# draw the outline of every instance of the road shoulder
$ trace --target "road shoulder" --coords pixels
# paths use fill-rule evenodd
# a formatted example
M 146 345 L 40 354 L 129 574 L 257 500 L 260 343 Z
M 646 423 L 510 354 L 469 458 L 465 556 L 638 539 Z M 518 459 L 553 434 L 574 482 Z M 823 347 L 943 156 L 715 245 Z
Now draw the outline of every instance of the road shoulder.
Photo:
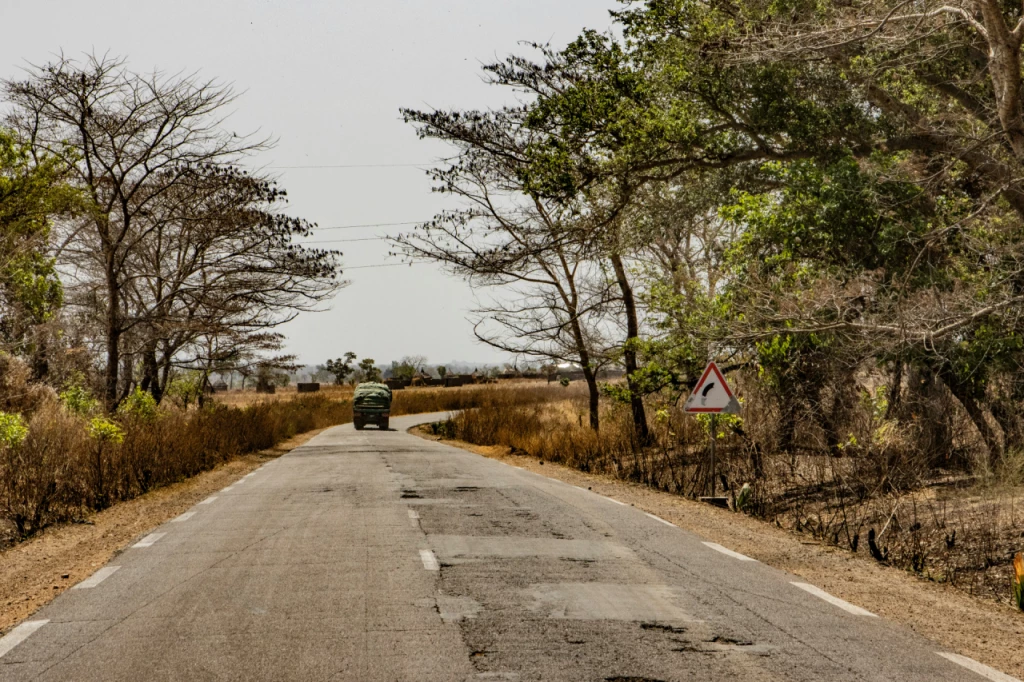
M 976 599 L 942 585 L 924 581 L 912 575 L 837 548 L 831 548 L 807 540 L 762 521 L 604 475 L 590 474 L 528 456 L 511 454 L 506 446 L 481 446 L 445 439 L 444 443 L 607 496 L 667 520 L 714 543 L 800 577 L 836 596 L 903 626 L 951 650 L 1024 679 L 1024 661 L 1018 651 L 1024 632 L 1024 615 L 1006 607 Z M 440 440 L 421 427 L 413 427 L 409 433 L 431 440 Z
M 181 482 L 161 488 L 87 517 L 83 523 L 54 526 L 26 541 L 0 552 L 0 634 L 5 632 L 43 607 L 64 591 L 86 578 L 116 555 L 134 539 L 184 512 L 213 493 L 229 485 L 268 461 L 284 455 L 326 429 L 320 429 L 296 436 L 271 449 L 237 458 L 218 467 Z

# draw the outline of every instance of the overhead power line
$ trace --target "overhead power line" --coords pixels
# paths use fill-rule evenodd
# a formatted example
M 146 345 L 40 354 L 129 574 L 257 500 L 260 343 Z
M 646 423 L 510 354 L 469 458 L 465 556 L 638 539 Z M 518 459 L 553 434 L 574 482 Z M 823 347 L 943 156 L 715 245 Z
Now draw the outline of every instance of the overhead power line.
M 416 225 L 421 224 L 426 221 L 414 221 L 412 222 L 382 223 L 372 224 L 362 224 L 320 227 L 313 228 L 313 231 L 333 230 L 342 229 L 356 229 L 361 228 L 384 227 Z
M 357 269 L 364 269 L 379 268 L 408 266 L 427 264 L 423 262 L 416 262 L 412 263 L 399 263 L 383 264 L 367 265 L 347 267 L 343 267 L 342 270 L 344 272 Z
M 430 163 L 421 163 L 419 164 L 347 164 L 325 165 L 303 165 L 281 166 L 267 166 L 268 169 L 349 169 L 372 168 L 425 168 L 434 165 Z
M 321 244 L 328 244 L 350 242 L 382 241 L 389 239 L 389 237 L 379 237 L 362 238 L 340 239 L 305 242 L 301 243 L 304 245 Z

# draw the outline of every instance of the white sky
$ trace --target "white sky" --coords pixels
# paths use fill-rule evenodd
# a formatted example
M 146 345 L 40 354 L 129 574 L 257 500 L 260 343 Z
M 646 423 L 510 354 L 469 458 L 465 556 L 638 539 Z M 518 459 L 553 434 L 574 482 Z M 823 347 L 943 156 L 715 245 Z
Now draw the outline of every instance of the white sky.
M 412 128 L 400 121 L 399 108 L 481 108 L 509 102 L 512 93 L 482 83 L 480 66 L 514 52 L 526 53 L 519 41 L 549 42 L 560 48 L 585 27 L 604 30 L 610 26 L 608 10 L 619 6 L 615 0 L 176 0 L 168 3 L 149 0 L 0 0 L 0 22 L 5 27 L 0 45 L 0 77 L 14 77 L 26 62 L 43 63 L 60 50 L 72 57 L 91 51 L 127 57 L 133 70 L 192 71 L 231 82 L 243 93 L 228 124 L 240 133 L 257 129 L 278 139 L 277 147 L 257 159 L 264 166 L 426 164 L 448 153 L 445 145 L 417 140 Z M 459 360 L 477 363 L 500 362 L 506 357 L 475 341 L 467 317 L 474 304 L 473 292 L 462 281 L 448 277 L 432 265 L 347 270 L 352 285 L 340 291 L 327 312 L 304 314 L 284 328 L 290 351 L 312 365 L 350 350 L 383 363 L 407 355 L 424 355 L 432 362 Z M 291 200 L 290 213 L 326 226 L 425 221 L 446 205 L 443 197 L 431 194 L 429 181 L 417 167 L 274 169 Z M 346 268 L 392 262 L 385 241 L 339 243 Z M 324 230 L 316 240 L 371 237 L 407 227 Z

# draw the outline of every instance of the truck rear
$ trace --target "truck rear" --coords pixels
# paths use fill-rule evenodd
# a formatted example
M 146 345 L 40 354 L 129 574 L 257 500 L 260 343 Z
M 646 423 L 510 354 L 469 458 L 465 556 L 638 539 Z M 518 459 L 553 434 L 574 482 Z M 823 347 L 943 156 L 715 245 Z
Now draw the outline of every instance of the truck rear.
M 381 430 L 388 430 L 392 398 L 392 393 L 390 388 L 384 384 L 378 383 L 362 383 L 356 387 L 353 399 L 353 423 L 356 430 L 361 430 L 368 424 L 374 424 Z

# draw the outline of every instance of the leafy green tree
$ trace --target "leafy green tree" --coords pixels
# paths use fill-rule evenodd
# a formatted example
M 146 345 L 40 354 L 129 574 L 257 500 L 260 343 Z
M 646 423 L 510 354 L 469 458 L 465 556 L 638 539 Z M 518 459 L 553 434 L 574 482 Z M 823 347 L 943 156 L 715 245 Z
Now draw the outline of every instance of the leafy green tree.
M 0 128 L 0 342 L 14 353 L 31 355 L 36 376 L 45 374 L 45 351 L 32 336 L 33 328 L 51 319 L 63 301 L 63 289 L 57 276 L 54 259 L 48 255 L 51 221 L 55 216 L 70 213 L 77 205 L 77 195 L 63 182 L 66 170 L 58 160 L 49 156 L 33 157 L 30 148 L 18 142 L 12 132 Z
M 355 370 L 351 364 L 356 360 L 357 356 L 354 352 L 346 352 L 343 358 L 328 360 L 323 367 L 326 371 L 334 376 L 334 383 L 339 386 L 344 384 L 345 381 Z
M 364 358 L 359 363 L 358 368 L 363 381 L 370 382 L 378 382 L 382 380 L 381 371 L 376 367 L 374 358 Z

